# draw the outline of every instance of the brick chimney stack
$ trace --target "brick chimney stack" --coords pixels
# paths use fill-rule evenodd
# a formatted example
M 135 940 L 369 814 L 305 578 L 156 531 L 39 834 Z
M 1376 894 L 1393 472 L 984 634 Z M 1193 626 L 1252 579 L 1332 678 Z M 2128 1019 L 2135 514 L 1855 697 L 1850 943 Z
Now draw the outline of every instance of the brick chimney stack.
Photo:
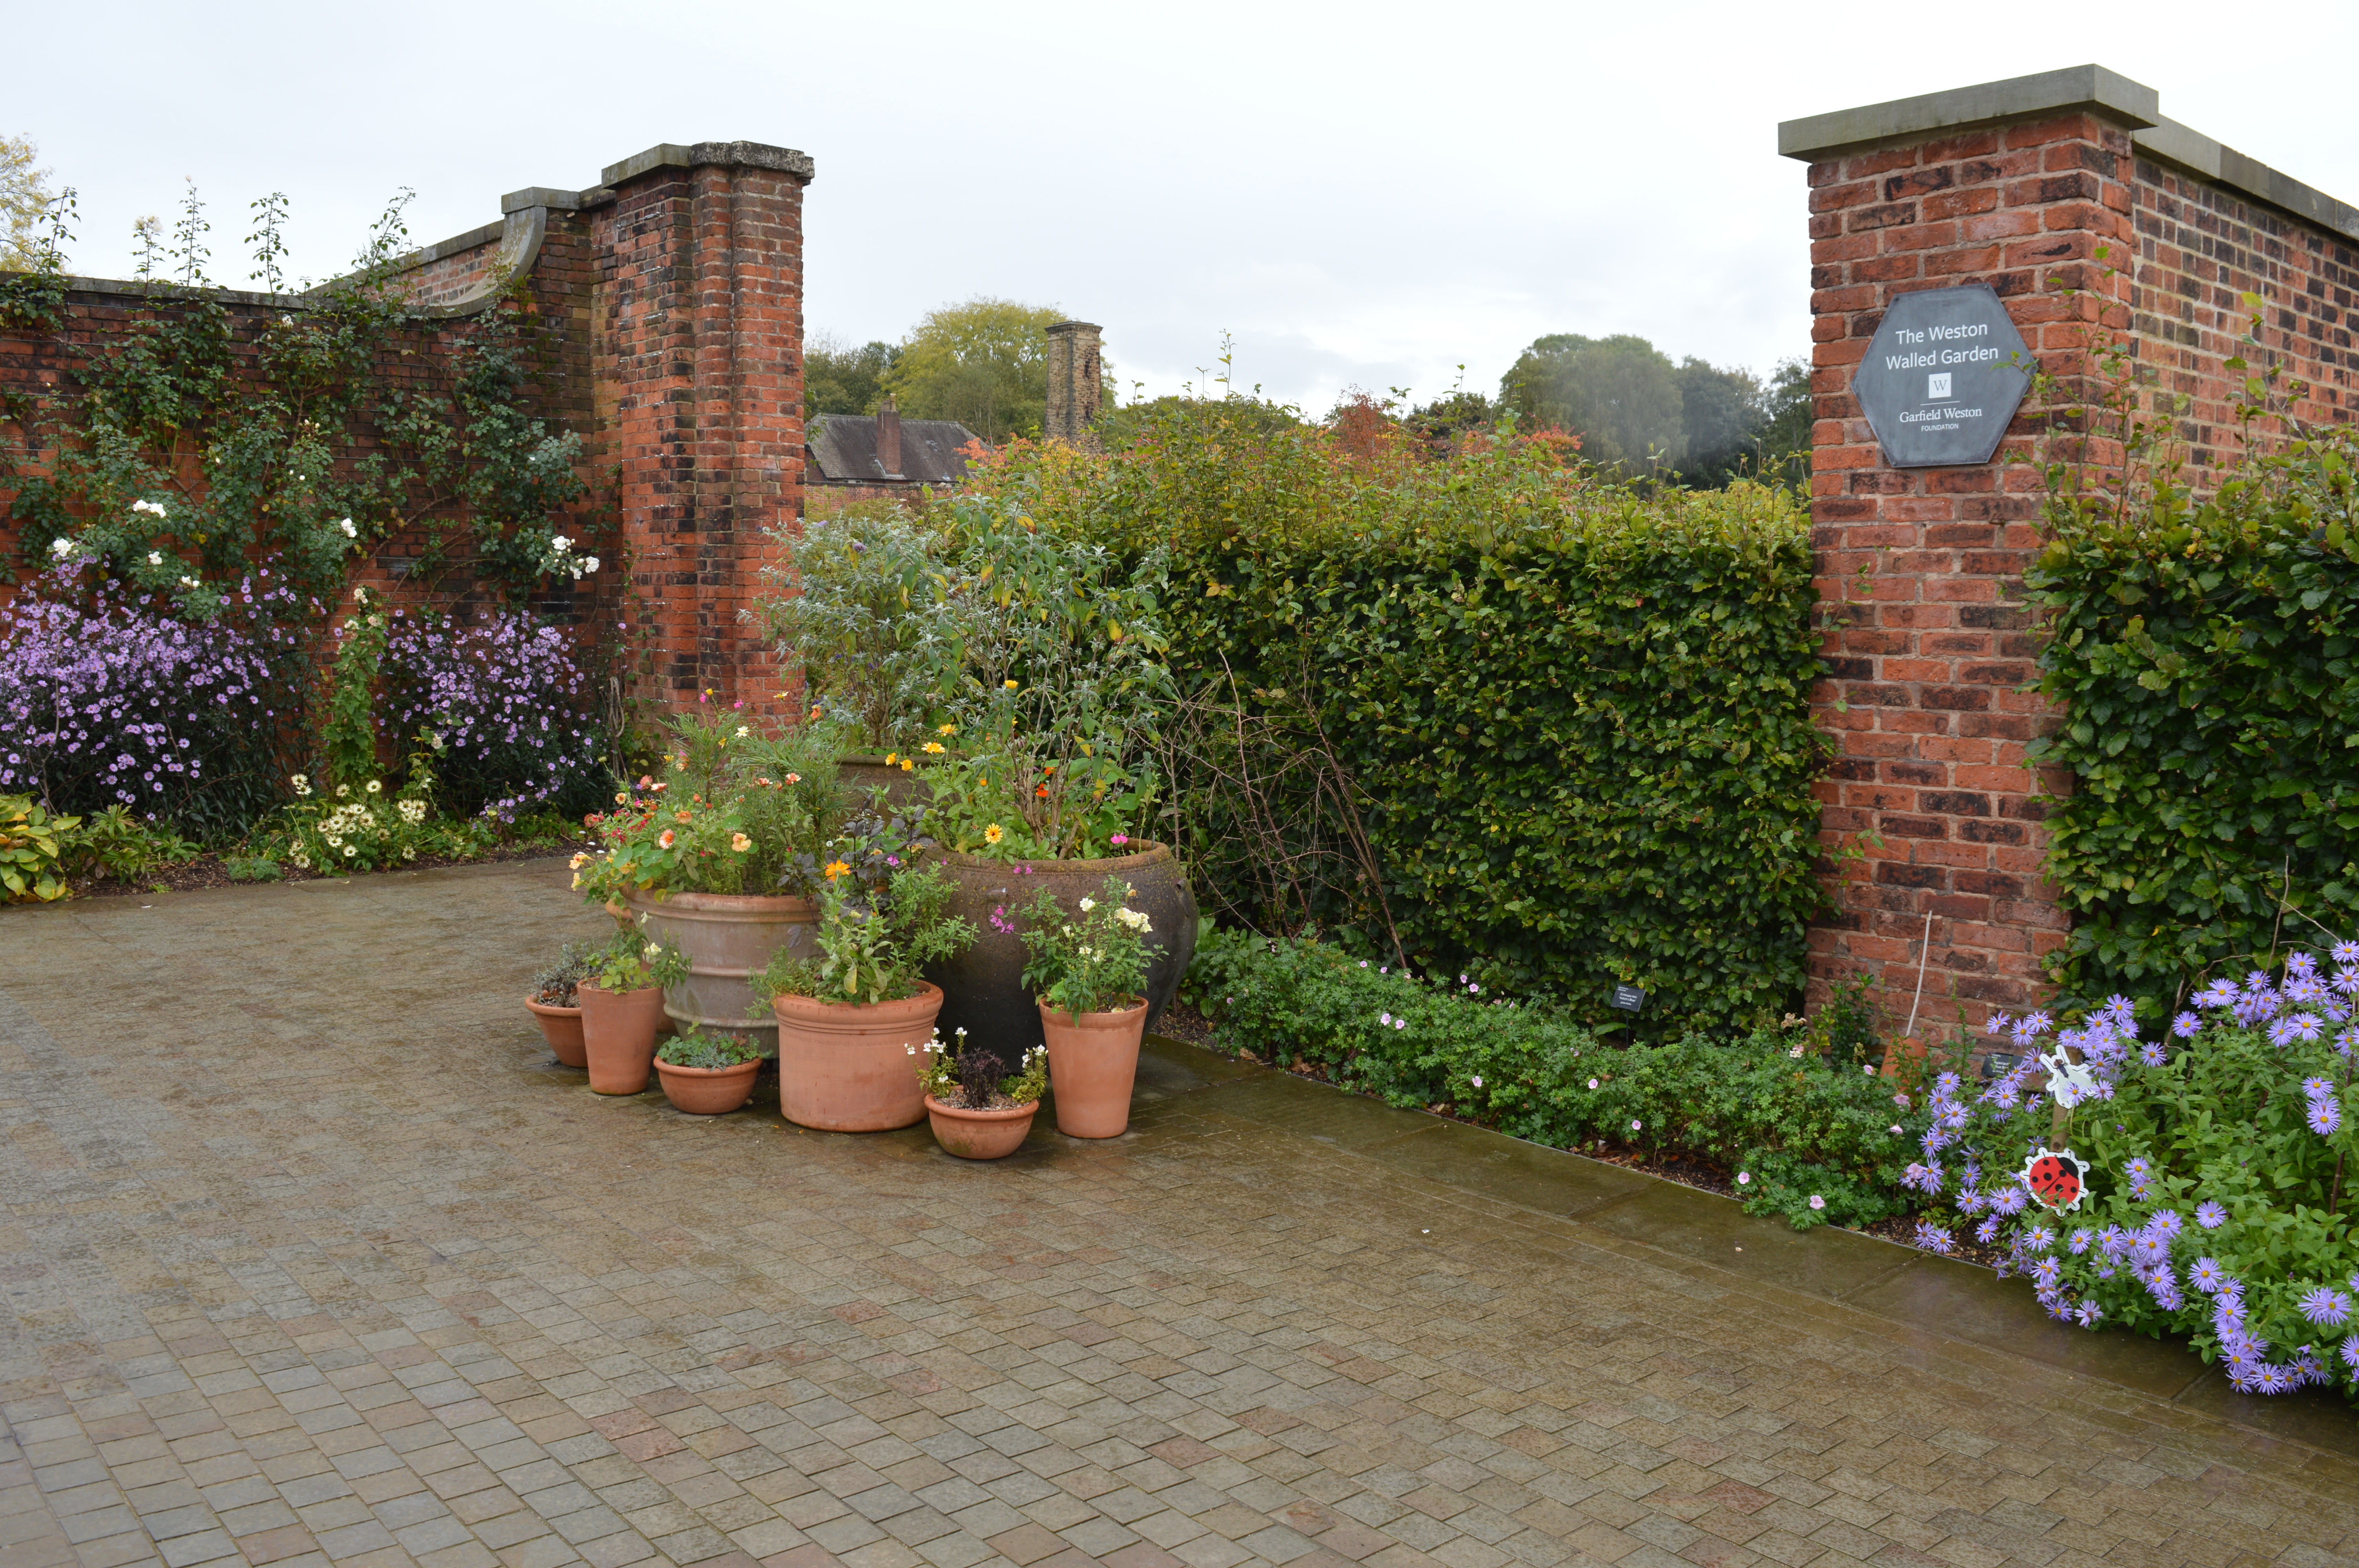
M 896 480 L 903 478 L 901 430 L 899 416 L 893 399 L 887 395 L 876 417 L 875 436 L 877 458 L 884 477 Z
M 1074 319 L 1048 326 L 1049 350 L 1047 402 L 1043 423 L 1043 437 L 1078 446 L 1091 446 L 1102 403 L 1101 365 L 1101 326 Z

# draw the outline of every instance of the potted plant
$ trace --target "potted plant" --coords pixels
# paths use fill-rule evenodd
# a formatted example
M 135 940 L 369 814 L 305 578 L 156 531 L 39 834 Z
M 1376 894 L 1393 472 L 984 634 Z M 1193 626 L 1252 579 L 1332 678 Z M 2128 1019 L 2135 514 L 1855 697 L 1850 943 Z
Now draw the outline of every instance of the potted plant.
M 1013 1073 L 1007 1061 L 988 1048 L 972 1044 L 962 1032 L 953 1049 L 943 1045 L 937 1032 L 921 1048 L 910 1048 L 919 1058 L 918 1074 L 933 1133 L 945 1152 L 960 1158 L 980 1160 L 1003 1158 L 1020 1146 L 1027 1135 L 1049 1080 L 1045 1047 L 1037 1046 L 1020 1055 Z
M 1119 875 L 1108 875 L 1098 897 L 1082 896 L 1070 919 L 1053 893 L 1043 888 L 1026 910 L 1022 940 L 1033 958 L 1023 972 L 1023 983 L 1034 989 L 1056 1093 L 1058 1129 L 1071 1137 L 1099 1139 L 1117 1137 L 1127 1129 L 1130 1100 L 1149 1005 L 1140 991 L 1152 958 L 1161 950 L 1146 945 L 1153 927 L 1149 914 L 1128 904 L 1133 890 Z
M 919 976 L 920 966 L 955 952 L 973 939 L 973 925 L 947 911 L 951 886 L 937 870 L 912 866 L 897 854 L 873 886 L 855 876 L 853 857 L 868 858 L 856 848 L 824 867 L 815 957 L 781 952 L 755 983 L 777 1018 L 781 1113 L 799 1125 L 836 1131 L 882 1130 L 911 1125 L 924 1115 L 922 1093 L 908 1069 L 908 1049 L 931 1036 L 943 992 Z
M 777 1028 L 766 1011 L 754 1008 L 751 980 L 779 954 L 808 955 L 818 908 L 812 899 L 821 849 L 839 834 L 852 803 L 837 781 L 832 746 L 821 733 L 802 729 L 770 736 L 733 710 L 714 714 L 686 713 L 674 721 L 664 779 L 642 777 L 636 789 L 617 792 L 616 809 L 595 821 L 604 848 L 575 868 L 575 884 L 591 902 L 626 911 L 630 919 L 686 955 L 687 970 L 665 994 L 665 1011 L 677 1024 L 746 1035 L 770 1054 Z
M 592 974 L 595 957 L 594 945 L 581 940 L 566 943 L 557 961 L 535 974 L 532 993 L 527 1000 L 527 1008 L 538 1022 L 549 1049 L 561 1065 L 581 1068 L 587 1065 L 577 986 Z
M 676 949 L 651 939 L 636 926 L 621 930 L 598 954 L 592 973 L 577 983 L 590 1088 L 603 1095 L 635 1095 L 644 1091 L 649 1075 L 657 1035 L 667 1027 L 662 988 L 685 971 L 685 962 Z
M 920 773 L 928 781 L 925 830 L 940 847 L 934 857 L 959 889 L 953 908 L 979 926 L 973 947 L 928 971 L 948 994 L 940 1022 L 1009 1058 L 1038 1040 L 1036 1008 L 1020 978 L 1027 958 L 1016 936 L 1016 913 L 1044 887 L 1070 904 L 1117 874 L 1169 943 L 1140 985 L 1152 1018 L 1170 1000 L 1193 948 L 1197 911 L 1182 869 L 1168 849 L 1144 838 L 1161 790 L 1151 759 L 1172 695 L 1151 564 L 1131 570 L 1101 546 L 1040 531 L 1006 501 L 979 496 L 953 503 L 956 573 L 927 648 L 942 650 L 943 719 L 919 746 Z
M 756 1045 L 734 1034 L 709 1034 L 693 1026 L 667 1041 L 656 1053 L 654 1065 L 667 1098 L 675 1109 L 686 1114 L 710 1116 L 733 1112 L 747 1103 L 764 1058 Z

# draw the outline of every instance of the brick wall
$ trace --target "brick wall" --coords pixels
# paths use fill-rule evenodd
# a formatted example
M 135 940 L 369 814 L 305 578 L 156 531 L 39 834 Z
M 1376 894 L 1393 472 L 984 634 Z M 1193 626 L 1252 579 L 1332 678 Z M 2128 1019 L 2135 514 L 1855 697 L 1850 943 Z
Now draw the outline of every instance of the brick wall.
M 1905 1013 L 1922 968 L 1926 1019 L 1933 1028 L 2030 1004 L 2043 995 L 2043 957 L 2068 940 L 2068 923 L 2042 873 L 2041 792 L 2069 792 L 2070 777 L 2029 770 L 2026 748 L 2060 717 L 2021 686 L 2035 675 L 2036 632 L 2022 605 L 2021 574 L 2040 541 L 2039 437 L 2054 412 L 2027 399 L 1990 465 L 1905 470 L 1886 465 L 1850 386 L 1888 304 L 1909 291 L 1987 282 L 2045 367 L 2082 393 L 2093 388 L 2092 344 L 2123 341 L 2166 396 L 2190 399 L 2177 430 L 2199 465 L 2233 452 L 2235 354 L 2249 315 L 2244 293 L 2264 297 L 2267 351 L 2310 385 L 2299 412 L 2319 420 L 2349 418 L 2354 246 L 2347 235 L 2158 156 L 2140 144 L 2148 134 L 2180 148 L 2206 143 L 2155 116 L 2078 107 L 1989 124 L 1933 130 L 1811 158 L 1809 170 L 1816 419 L 1812 506 L 1830 675 L 1813 703 L 1839 753 L 1821 790 L 1835 913 L 1812 933 L 1814 990 L 1854 972 L 1880 978 L 1888 1008 Z M 2092 442 L 2091 460 L 2117 465 L 2119 448 Z
M 802 462 L 800 191 L 812 171 L 804 155 L 749 143 L 660 146 L 606 170 L 600 185 L 579 192 L 535 189 L 508 196 L 505 219 L 409 257 L 402 280 L 424 317 L 401 336 L 383 373 L 418 385 L 449 376 L 469 324 L 505 273 L 522 308 L 529 402 L 536 415 L 584 438 L 586 493 L 560 524 L 621 568 L 579 583 L 546 583 L 535 607 L 604 645 L 625 638 L 642 696 L 673 706 L 694 703 L 704 690 L 763 711 L 791 705 L 756 628 L 741 619 L 779 549 L 768 531 L 799 521 Z M 145 301 L 126 285 L 87 283 L 70 293 L 66 323 L 54 332 L 0 331 L 0 392 L 71 401 L 77 373 L 98 347 L 127 331 Z M 463 608 L 489 596 L 462 557 L 429 589 L 408 577 L 428 542 L 423 527 L 385 541 L 353 574 L 397 601 Z M 247 375 L 262 326 L 301 301 L 223 291 Z M 193 455 L 178 477 L 185 486 L 202 485 Z M 0 550 L 14 554 L 18 541 L 0 521 Z M 0 486 L 0 519 L 11 495 Z

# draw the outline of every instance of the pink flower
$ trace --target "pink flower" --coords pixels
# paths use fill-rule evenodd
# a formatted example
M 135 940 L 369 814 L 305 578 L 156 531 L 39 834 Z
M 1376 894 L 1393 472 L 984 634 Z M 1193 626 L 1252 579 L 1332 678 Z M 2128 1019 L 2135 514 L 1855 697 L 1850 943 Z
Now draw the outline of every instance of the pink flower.
M 1111 836 L 1111 843 L 1117 846 L 1125 845 L 1129 840 L 1126 834 L 1116 833 Z

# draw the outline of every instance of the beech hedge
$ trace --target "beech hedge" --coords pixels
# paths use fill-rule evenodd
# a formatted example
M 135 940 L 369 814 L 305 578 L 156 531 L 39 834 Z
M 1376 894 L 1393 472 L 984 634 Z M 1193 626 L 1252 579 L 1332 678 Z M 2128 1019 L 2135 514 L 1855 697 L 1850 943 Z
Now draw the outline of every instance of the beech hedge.
M 2351 436 L 2337 431 L 2248 459 L 2207 499 L 2164 481 L 2131 504 L 2060 504 L 2050 509 L 2051 541 L 2025 577 L 2030 598 L 2048 621 L 2040 686 L 2065 711 L 2063 725 L 2033 753 L 2076 774 L 2071 795 L 2049 802 L 2049 873 L 2075 923 L 2071 943 L 2051 961 L 2067 1005 L 2090 1005 L 2118 990 L 2168 1017 L 2186 989 L 2208 975 L 2270 968 L 2275 948 L 2359 928 L 2359 530 L 2352 520 L 2354 458 Z
M 1636 1033 L 1663 1035 L 1774 1018 L 1799 1000 L 1807 925 L 1824 897 L 1813 873 L 1825 741 L 1809 719 L 1809 689 L 1821 674 L 1806 514 L 1790 492 L 1744 483 L 1718 492 L 1636 492 L 1563 463 L 1561 440 L 1477 440 L 1440 460 L 1379 428 L 1294 426 L 1235 400 L 1169 406 L 1110 456 L 1038 449 L 1006 459 L 990 479 L 1052 525 L 1166 560 L 1168 654 L 1183 693 L 1234 699 L 1261 719 L 1276 716 L 1332 751 L 1379 871 L 1383 899 L 1337 873 L 1312 914 L 1363 952 L 1401 951 L 1421 969 L 1470 973 L 1604 1023 L 1617 982 L 1648 992 Z M 1175 780 L 1175 838 L 1218 907 L 1252 910 L 1255 839 L 1235 819 L 1257 807 L 1216 776 Z

